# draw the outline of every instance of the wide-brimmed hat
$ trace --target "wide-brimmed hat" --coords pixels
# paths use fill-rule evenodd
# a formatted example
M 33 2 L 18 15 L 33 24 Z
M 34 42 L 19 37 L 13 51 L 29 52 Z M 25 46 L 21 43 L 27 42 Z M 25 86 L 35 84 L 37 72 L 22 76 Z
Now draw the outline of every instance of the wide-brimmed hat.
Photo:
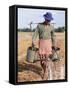
M 45 19 L 45 20 L 49 20 L 49 21 L 53 20 L 52 13 L 48 12 L 45 12 L 47 13 L 43 15 Z

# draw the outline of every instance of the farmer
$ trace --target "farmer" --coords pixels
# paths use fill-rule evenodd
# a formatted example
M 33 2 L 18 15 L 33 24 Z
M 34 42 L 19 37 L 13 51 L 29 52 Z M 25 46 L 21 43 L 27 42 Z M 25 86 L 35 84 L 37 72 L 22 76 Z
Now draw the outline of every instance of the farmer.
M 51 26 L 50 22 L 53 20 L 52 13 L 48 12 L 45 12 L 47 13 L 43 15 L 43 16 L 45 20 L 44 22 L 38 24 L 33 36 L 32 43 L 35 47 L 36 43 L 37 34 L 39 37 L 39 42 L 38 43 L 39 49 L 38 53 L 39 53 L 40 58 L 44 58 L 42 57 L 48 58 L 50 54 L 51 56 L 52 52 L 52 46 L 55 47 L 56 43 L 55 44 L 55 39 L 54 28 L 52 24 Z

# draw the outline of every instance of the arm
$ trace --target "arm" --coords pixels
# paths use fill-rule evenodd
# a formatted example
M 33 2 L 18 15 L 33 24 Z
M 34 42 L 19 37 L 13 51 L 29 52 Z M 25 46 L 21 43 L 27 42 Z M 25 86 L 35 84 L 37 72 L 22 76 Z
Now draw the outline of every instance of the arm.
M 56 47 L 56 36 L 54 30 L 53 31 L 52 29 L 51 34 L 52 46 Z
M 38 24 L 33 35 L 32 40 L 32 42 L 35 46 L 35 42 L 37 37 L 39 33 L 39 29 Z

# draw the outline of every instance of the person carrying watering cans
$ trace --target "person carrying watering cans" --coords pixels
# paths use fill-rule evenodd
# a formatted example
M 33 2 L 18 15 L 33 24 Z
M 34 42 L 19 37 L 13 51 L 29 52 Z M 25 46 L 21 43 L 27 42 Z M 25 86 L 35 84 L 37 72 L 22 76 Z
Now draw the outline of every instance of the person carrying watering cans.
M 32 43 L 35 47 L 36 41 L 36 39 L 39 34 L 39 42 L 38 43 L 39 49 L 38 53 L 41 59 L 44 57 L 44 58 L 48 58 L 49 56 L 53 54 L 52 59 L 53 60 L 57 60 L 58 58 L 57 59 L 57 54 L 54 54 L 53 51 L 53 49 L 55 53 L 56 50 L 59 50 L 59 48 L 56 48 L 56 36 L 54 31 L 54 27 L 50 22 L 53 20 L 52 13 L 48 12 L 46 12 L 43 16 L 45 20 L 44 22 L 38 24 L 36 29 L 35 30 L 35 31 L 32 38 Z

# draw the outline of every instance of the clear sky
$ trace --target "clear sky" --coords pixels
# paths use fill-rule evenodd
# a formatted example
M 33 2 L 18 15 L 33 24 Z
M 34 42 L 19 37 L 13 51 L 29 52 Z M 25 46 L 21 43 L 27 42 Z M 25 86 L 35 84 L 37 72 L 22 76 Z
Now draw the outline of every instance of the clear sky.
M 56 27 L 56 28 L 60 26 L 61 28 L 61 26 L 65 26 L 65 11 L 58 10 L 54 10 L 40 9 L 28 9 L 22 8 L 18 8 L 18 28 L 25 28 L 30 27 L 29 24 L 32 20 L 33 23 L 38 23 L 44 21 L 44 19 L 43 15 L 47 12 L 51 12 L 53 16 L 54 20 L 51 22 L 57 23 L 53 26 L 55 27 Z M 32 28 L 35 28 L 37 25 L 36 24 L 32 24 Z

